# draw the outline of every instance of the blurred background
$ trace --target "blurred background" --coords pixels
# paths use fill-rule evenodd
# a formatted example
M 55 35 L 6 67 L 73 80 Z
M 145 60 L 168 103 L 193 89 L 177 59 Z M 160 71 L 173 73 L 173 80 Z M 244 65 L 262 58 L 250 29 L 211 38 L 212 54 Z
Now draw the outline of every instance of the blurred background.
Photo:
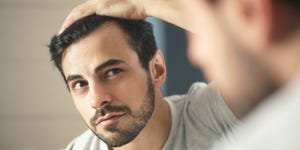
M 0 150 L 50 150 L 63 148 L 75 137 L 87 129 L 73 105 L 72 100 L 59 73 L 51 63 L 47 47 L 51 37 L 57 32 L 66 17 L 73 7 L 83 2 L 82 0 L 0 0 L 0 43 L 1 47 L 0 54 L 0 82 L 3 86 L 0 86 Z M 154 24 L 156 39 L 159 47 L 165 55 L 168 69 L 168 79 L 163 88 L 164 95 L 182 94 L 186 93 L 190 85 L 194 82 L 204 80 L 201 73 L 188 63 L 186 56 L 186 40 L 184 32 L 180 29 L 156 19 L 151 18 L 147 19 Z

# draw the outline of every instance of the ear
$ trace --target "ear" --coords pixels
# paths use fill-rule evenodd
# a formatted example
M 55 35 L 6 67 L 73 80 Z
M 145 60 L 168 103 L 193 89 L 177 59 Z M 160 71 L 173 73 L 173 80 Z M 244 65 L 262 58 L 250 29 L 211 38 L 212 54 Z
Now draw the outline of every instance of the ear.
M 160 86 L 163 84 L 166 78 L 166 69 L 164 57 L 160 50 L 158 49 L 155 53 L 151 61 L 150 62 L 150 67 L 149 69 L 151 74 L 152 80 L 154 83 Z
M 273 21 L 272 10 L 274 6 L 272 0 L 231 0 L 225 11 L 227 19 L 229 26 L 235 37 L 235 39 L 241 42 L 251 49 L 256 53 L 266 48 L 270 44 L 273 25 L 272 23 Z
M 273 22 L 273 18 L 272 14 L 273 4 L 272 0 L 245 0 L 248 1 L 249 6 L 244 6 L 245 11 L 248 11 L 249 15 L 245 14 L 246 18 L 250 24 L 251 26 L 249 30 L 253 31 L 253 41 L 256 40 L 258 41 L 254 41 L 258 43 L 258 44 L 256 48 L 258 50 L 262 50 L 266 49 L 269 45 L 271 41 L 272 37 Z

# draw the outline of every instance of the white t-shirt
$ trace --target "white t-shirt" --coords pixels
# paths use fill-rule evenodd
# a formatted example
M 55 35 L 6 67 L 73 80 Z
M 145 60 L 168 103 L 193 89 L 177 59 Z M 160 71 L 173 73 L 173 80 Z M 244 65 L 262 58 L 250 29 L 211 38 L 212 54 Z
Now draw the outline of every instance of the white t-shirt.
M 292 82 L 290 84 L 268 98 L 256 109 L 249 116 L 239 127 L 232 135 L 223 140 L 219 143 L 215 145 L 215 150 L 300 150 L 300 77 Z
M 216 141 L 226 134 L 238 121 L 232 113 L 224 102 L 220 95 L 209 86 L 203 83 L 194 83 L 186 95 L 177 95 L 164 98 L 168 103 L 170 107 L 172 124 L 171 127 L 171 131 L 167 141 L 164 146 L 162 150 L 206 150 Z M 108 150 L 107 145 L 99 139 L 89 130 L 80 136 L 73 140 L 66 149 L 81 150 Z

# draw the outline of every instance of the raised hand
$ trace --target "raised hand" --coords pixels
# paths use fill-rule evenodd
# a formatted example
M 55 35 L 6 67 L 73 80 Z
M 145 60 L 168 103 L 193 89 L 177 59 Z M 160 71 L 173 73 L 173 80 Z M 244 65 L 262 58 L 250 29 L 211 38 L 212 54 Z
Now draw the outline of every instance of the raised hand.
M 77 20 L 86 16 L 93 14 L 103 15 L 129 19 L 143 19 L 147 17 L 146 11 L 144 7 L 145 4 L 147 4 L 147 0 L 89 0 L 75 7 L 70 13 L 64 22 L 59 32 L 60 33 L 62 33 L 66 28 L 72 24 Z

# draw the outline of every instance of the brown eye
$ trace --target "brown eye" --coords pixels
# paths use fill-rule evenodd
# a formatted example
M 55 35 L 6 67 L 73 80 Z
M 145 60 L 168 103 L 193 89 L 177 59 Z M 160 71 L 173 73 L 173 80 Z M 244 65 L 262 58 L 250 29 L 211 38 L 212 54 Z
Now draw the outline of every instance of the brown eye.
M 85 88 L 83 87 L 87 85 L 87 82 L 82 81 L 78 81 L 74 83 L 72 87 L 74 90 L 81 90 L 83 88 Z
M 110 69 L 112 70 L 107 71 L 106 76 L 108 78 L 113 76 L 123 71 L 121 70 L 123 69 L 115 68 L 114 69 Z

